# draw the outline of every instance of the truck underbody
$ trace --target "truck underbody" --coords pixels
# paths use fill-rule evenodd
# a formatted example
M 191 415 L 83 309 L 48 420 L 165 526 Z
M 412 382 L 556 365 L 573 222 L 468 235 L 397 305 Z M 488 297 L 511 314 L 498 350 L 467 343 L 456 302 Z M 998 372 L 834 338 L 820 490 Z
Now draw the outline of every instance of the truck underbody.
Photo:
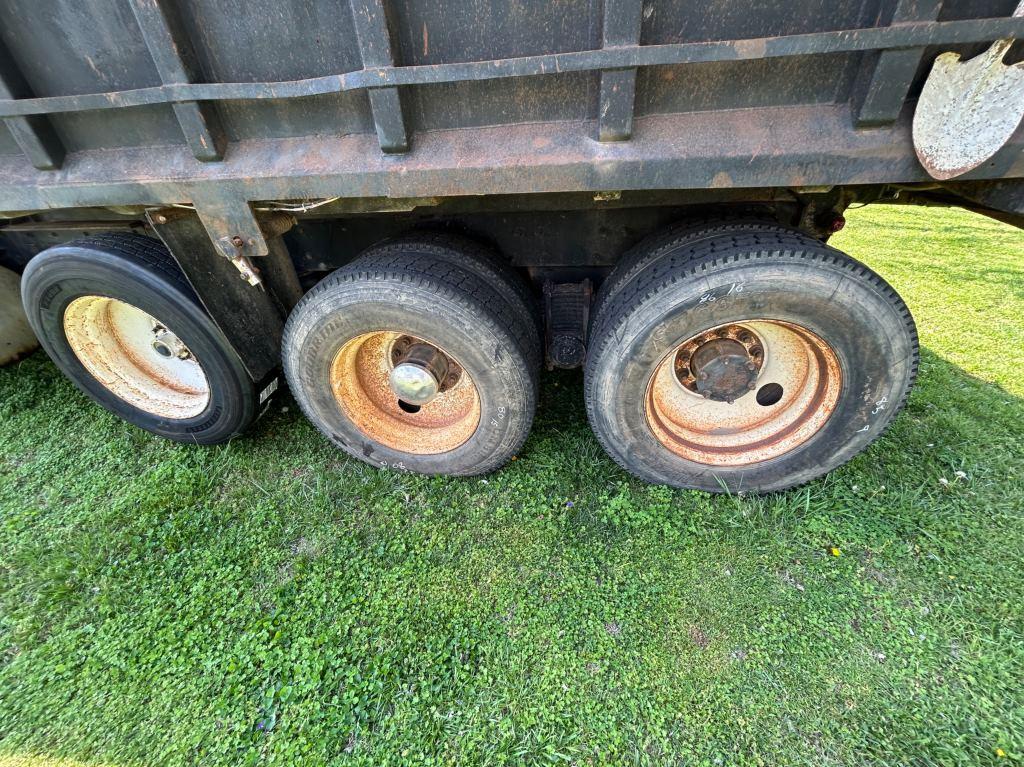
M 797 485 L 849 459 L 879 435 L 903 402 L 916 373 L 917 339 L 907 308 L 883 280 L 826 245 L 850 206 L 873 204 L 957 205 L 1024 227 L 1024 136 L 1019 129 L 984 162 L 952 179 L 940 178 L 915 149 L 915 106 L 936 54 L 953 51 L 968 59 L 1024 30 L 1012 0 L 877 0 L 872 2 L 712 3 L 704 10 L 632 0 L 490 1 L 454 21 L 446 10 L 418 0 L 352 0 L 350 4 L 257 4 L 242 18 L 229 18 L 212 3 L 131 2 L 114 10 L 99 1 L 46 0 L 40 15 L 19 0 L 4 12 L 0 43 L 0 248 L 0 266 L 22 273 L 27 314 L 48 353 L 93 398 L 140 427 L 183 441 L 216 442 L 232 437 L 254 419 L 277 388 L 281 367 L 306 414 L 340 448 L 377 466 L 468 475 L 499 467 L 525 439 L 535 405 L 537 367 L 584 367 L 590 419 L 603 445 L 623 466 L 651 481 L 715 490 L 772 490 Z M 482 328 L 476 342 L 458 329 L 467 323 Z

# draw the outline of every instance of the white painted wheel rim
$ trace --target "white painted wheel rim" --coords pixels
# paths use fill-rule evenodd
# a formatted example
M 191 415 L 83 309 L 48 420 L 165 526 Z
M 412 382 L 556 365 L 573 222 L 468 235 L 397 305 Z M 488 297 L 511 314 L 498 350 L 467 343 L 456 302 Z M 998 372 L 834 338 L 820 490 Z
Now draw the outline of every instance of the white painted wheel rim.
M 677 351 L 695 342 L 693 338 L 675 347 L 656 368 L 649 384 L 645 406 L 648 424 L 657 440 L 674 453 L 688 460 L 714 467 L 746 466 L 780 457 L 801 446 L 822 430 L 838 405 L 842 387 L 842 371 L 837 355 L 830 345 L 810 330 L 785 321 L 761 319 L 723 325 L 702 331 L 695 338 L 719 331 L 733 335 L 732 329 L 752 335 L 763 350 L 764 362 L 757 375 L 755 388 L 730 403 L 706 399 L 682 385 L 673 371 Z M 778 397 L 762 400 L 761 392 L 769 386 L 777 387 Z
M 210 398 L 210 386 L 201 365 L 172 331 L 159 321 L 140 309 L 116 299 L 100 296 L 83 296 L 71 302 L 65 311 L 63 321 L 66 339 L 82 365 L 106 389 L 129 404 L 150 414 L 174 420 L 194 418 L 207 408 Z

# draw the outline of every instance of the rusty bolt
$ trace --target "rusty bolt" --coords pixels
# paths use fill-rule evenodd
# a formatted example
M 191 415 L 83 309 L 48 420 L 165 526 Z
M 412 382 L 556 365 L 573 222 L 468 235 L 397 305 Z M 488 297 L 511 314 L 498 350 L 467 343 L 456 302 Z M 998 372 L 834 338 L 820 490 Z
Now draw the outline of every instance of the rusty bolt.
M 245 245 L 244 241 L 241 236 L 236 235 L 231 238 L 232 244 L 236 247 L 241 248 Z

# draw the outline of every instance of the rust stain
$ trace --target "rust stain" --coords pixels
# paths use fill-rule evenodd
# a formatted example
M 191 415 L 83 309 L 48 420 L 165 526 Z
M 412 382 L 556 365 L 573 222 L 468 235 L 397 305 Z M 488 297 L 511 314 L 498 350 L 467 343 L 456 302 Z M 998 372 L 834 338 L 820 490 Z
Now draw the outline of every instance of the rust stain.
M 422 28 L 422 53 L 425 58 L 428 56 L 429 50 L 429 33 L 428 28 L 426 22 L 424 22 Z
M 471 376 L 463 370 L 454 384 L 415 412 L 404 411 L 389 384 L 392 345 L 404 334 L 385 331 L 361 335 L 345 343 L 335 357 L 330 370 L 330 385 L 335 398 L 344 413 L 368 439 L 401 452 L 422 455 L 433 455 L 455 449 L 471 437 L 478 427 L 481 416 L 480 397 Z
M 677 346 L 656 368 L 649 383 L 645 404 L 647 420 L 653 434 L 664 447 L 682 458 L 710 466 L 745 466 L 778 457 L 802 445 L 823 427 L 838 404 L 842 381 L 838 359 L 828 344 L 806 329 L 780 321 L 760 320 L 708 329 Z M 753 336 L 758 346 L 764 349 L 764 359 L 753 390 L 731 403 L 704 398 L 679 378 L 692 372 L 678 369 L 678 352 L 693 348 L 709 332 Z M 773 383 L 781 392 L 774 402 L 762 397 L 762 388 Z
M 733 178 L 726 172 L 720 170 L 713 178 L 710 184 L 710 188 L 731 188 L 733 185 Z
M 738 58 L 763 58 L 767 49 L 766 39 L 762 38 L 747 40 L 739 40 L 735 42 L 733 46 Z

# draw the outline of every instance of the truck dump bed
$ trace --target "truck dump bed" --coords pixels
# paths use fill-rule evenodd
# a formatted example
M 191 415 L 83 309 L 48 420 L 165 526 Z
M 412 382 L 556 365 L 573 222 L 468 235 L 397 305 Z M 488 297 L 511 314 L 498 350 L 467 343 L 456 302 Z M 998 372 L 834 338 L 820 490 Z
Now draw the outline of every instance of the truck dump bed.
M 912 103 L 936 53 L 950 50 L 973 56 L 997 38 L 1021 36 L 1024 19 L 1011 18 L 1016 0 L 718 0 L 696 4 L 682 0 L 339 0 L 311 3 L 300 0 L 7 0 L 0 9 L 0 118 L 0 211 L 193 202 L 212 235 L 241 234 L 255 256 L 266 250 L 246 205 L 251 201 L 329 197 L 411 197 L 643 189 L 719 189 L 915 183 L 930 180 L 914 154 L 910 130 Z M 1024 177 L 1021 131 L 970 179 L 1003 179 Z

